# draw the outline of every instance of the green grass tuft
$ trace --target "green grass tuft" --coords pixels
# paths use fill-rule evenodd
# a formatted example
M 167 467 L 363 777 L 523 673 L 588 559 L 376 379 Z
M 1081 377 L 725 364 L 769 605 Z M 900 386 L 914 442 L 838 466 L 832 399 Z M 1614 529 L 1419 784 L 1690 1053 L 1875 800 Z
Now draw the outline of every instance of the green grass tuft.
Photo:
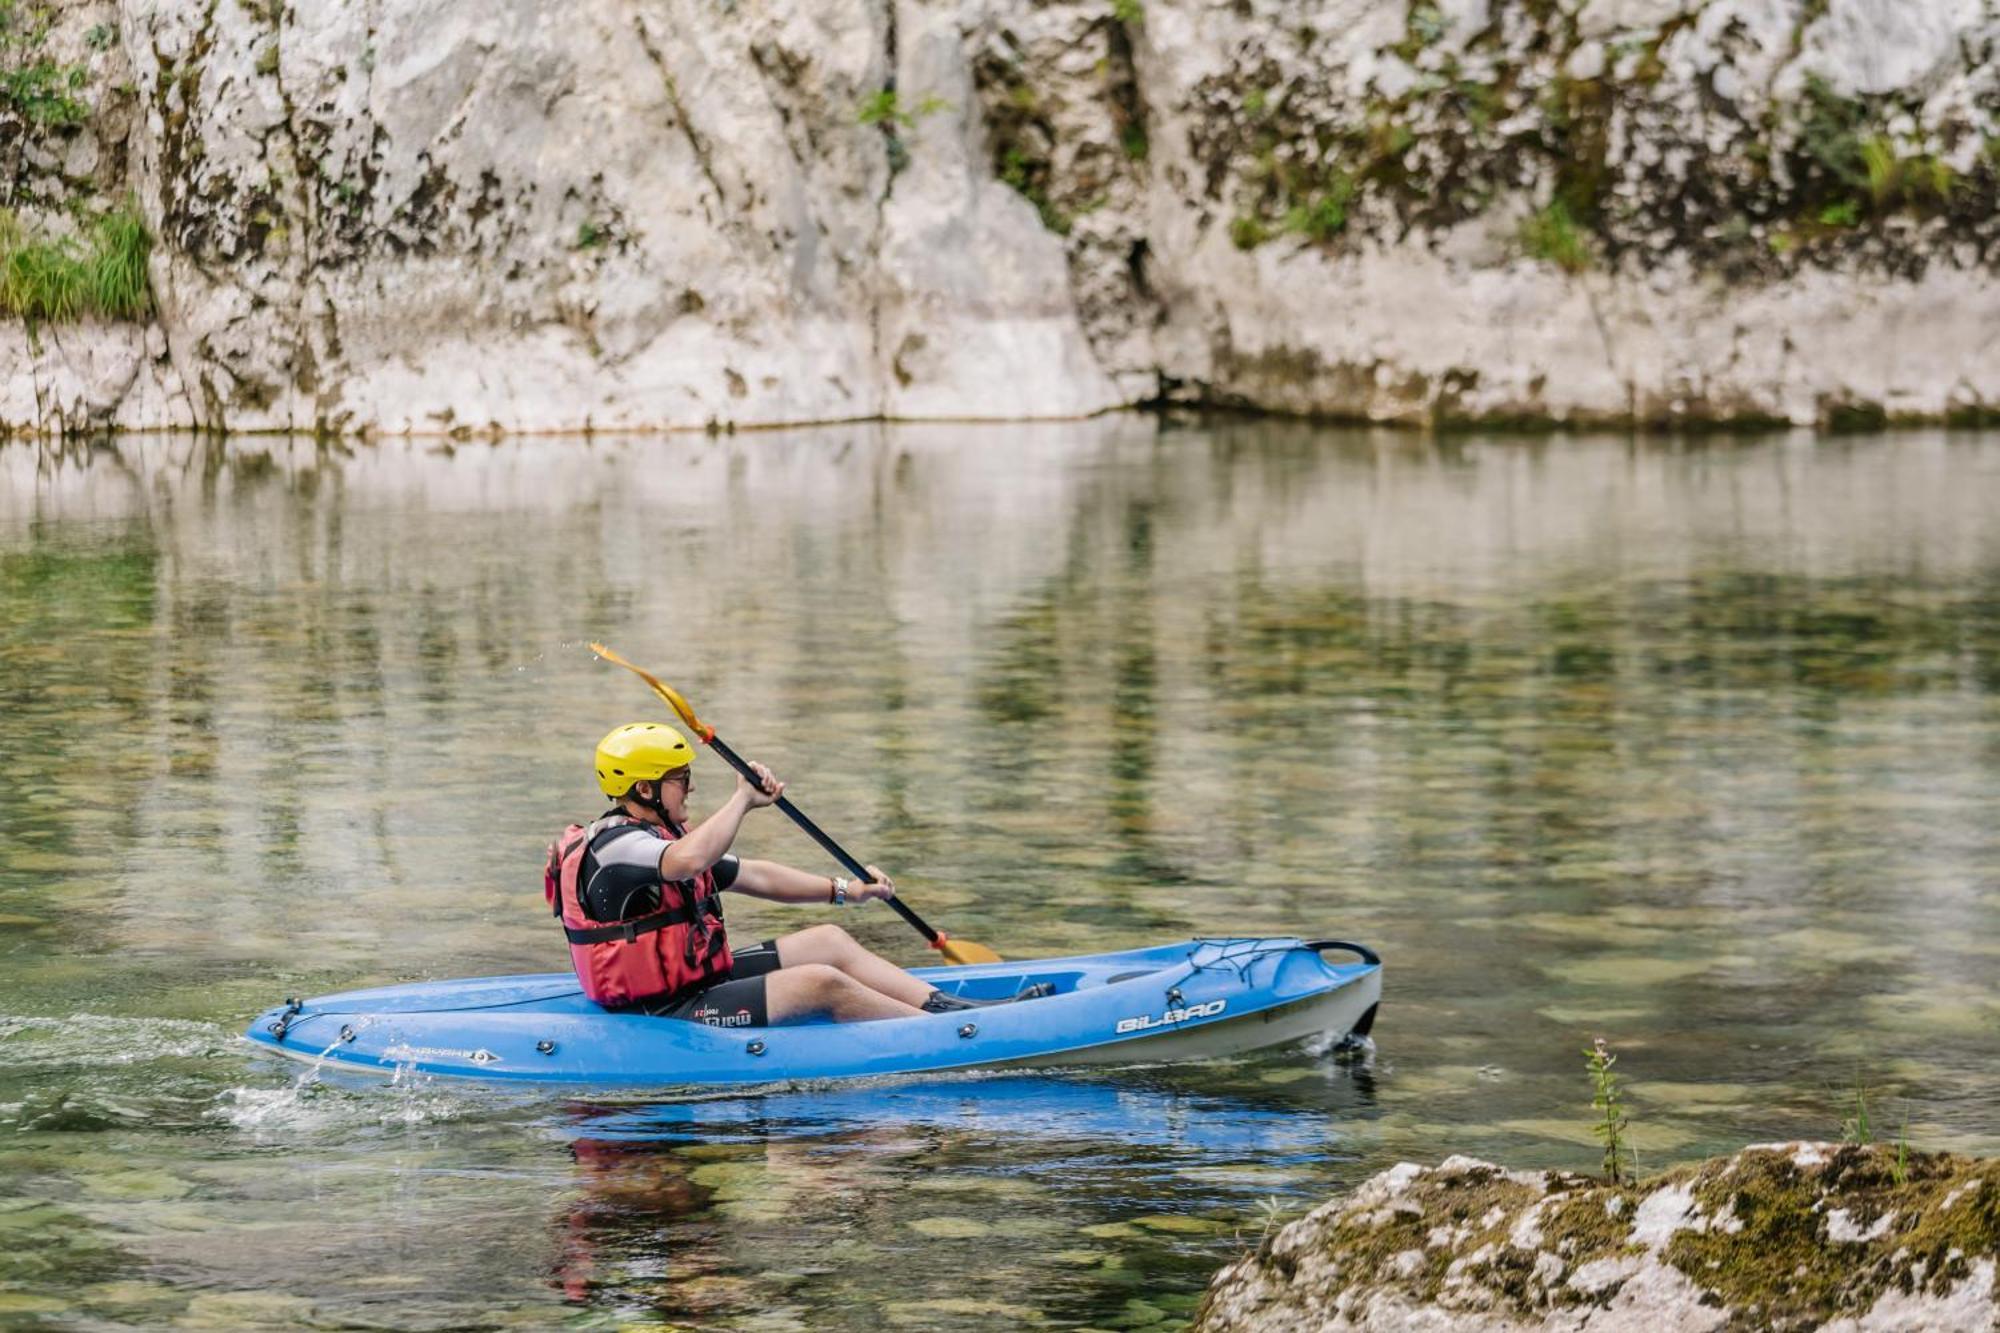
M 1075 220 L 1063 212 L 1048 195 L 1046 185 L 1049 172 L 1047 162 L 1032 157 L 1018 146 L 1010 145 L 1002 151 L 997 175 L 1000 180 L 1034 205 L 1045 227 L 1059 235 L 1068 236 Z
M 1899 160 L 1893 146 L 1885 136 L 1870 136 L 1861 142 L 1860 152 L 1870 196 L 1878 209 L 1890 204 L 1897 192 Z
M 1353 193 L 1351 183 L 1342 178 L 1337 184 L 1289 208 L 1284 216 L 1284 230 L 1321 242 L 1329 241 L 1345 230 L 1348 218 L 1347 209 Z
M 138 318 L 150 313 L 152 306 L 148 268 L 152 238 L 141 219 L 130 209 L 119 209 L 98 220 L 93 229 L 87 295 L 91 308 L 111 318 Z
M 1232 242 L 1238 249 L 1246 251 L 1252 250 L 1270 238 L 1270 233 L 1262 221 L 1254 216 L 1244 215 L 1234 218 L 1230 223 L 1229 232 Z
M 1861 155 L 1865 170 L 1869 195 L 1877 211 L 1886 211 L 1901 205 L 1919 207 L 1927 203 L 1947 205 L 1957 182 L 1955 174 L 1947 163 L 1928 155 L 1901 156 L 1892 141 L 1885 136 L 1875 134 L 1862 142 Z
M 1870 1145 L 1874 1139 L 1868 1105 L 1869 1089 L 1857 1072 L 1852 1094 L 1852 1114 L 1844 1118 L 1841 1124 L 1842 1142 L 1862 1146 Z
M 1593 257 L 1584 232 L 1572 216 L 1567 204 L 1559 199 L 1521 223 L 1519 238 L 1524 250 L 1532 257 L 1554 263 L 1567 272 L 1580 273 L 1592 267 Z
M 151 238 L 142 221 L 127 207 L 94 220 L 81 242 L 72 236 L 53 239 L 31 236 L 12 214 L 0 213 L 0 311 L 34 322 L 67 322 L 90 316 L 118 319 L 141 319 L 153 309 L 148 273 Z

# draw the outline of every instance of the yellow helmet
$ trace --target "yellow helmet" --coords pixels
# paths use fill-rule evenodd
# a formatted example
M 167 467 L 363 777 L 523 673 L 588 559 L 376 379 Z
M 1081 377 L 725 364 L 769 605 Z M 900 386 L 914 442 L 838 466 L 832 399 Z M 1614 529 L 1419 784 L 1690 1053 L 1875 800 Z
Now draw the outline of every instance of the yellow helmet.
M 595 754 L 596 773 L 601 790 L 613 800 L 625 796 L 637 781 L 657 781 L 670 772 L 693 763 L 694 753 L 688 741 L 676 730 L 659 723 L 642 722 L 622 725 L 609 732 L 598 744 Z

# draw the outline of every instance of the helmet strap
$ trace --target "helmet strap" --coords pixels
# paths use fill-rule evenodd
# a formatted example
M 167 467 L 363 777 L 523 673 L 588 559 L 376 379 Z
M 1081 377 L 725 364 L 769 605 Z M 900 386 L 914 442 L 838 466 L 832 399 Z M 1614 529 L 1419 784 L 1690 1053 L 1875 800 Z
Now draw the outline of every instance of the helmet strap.
M 681 829 L 666 809 L 660 797 L 664 784 L 658 779 L 652 781 L 653 792 L 650 798 L 630 797 L 637 803 L 656 814 L 664 826 L 678 837 Z

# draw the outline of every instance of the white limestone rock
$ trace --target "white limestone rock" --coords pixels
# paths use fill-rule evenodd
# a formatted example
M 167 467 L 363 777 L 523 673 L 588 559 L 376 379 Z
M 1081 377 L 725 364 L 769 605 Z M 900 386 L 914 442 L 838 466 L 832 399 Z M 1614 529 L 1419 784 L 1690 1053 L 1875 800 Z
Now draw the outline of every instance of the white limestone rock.
M 1162 397 L 1391 421 L 1511 419 L 1615 423 L 1938 416 L 2000 411 L 2000 223 L 1969 202 L 1946 219 L 1887 216 L 1806 264 L 1771 258 L 1798 238 L 1781 218 L 1682 218 L 1701 190 L 1792 189 L 1809 90 L 1883 99 L 1896 153 L 1931 157 L 1986 190 L 2000 127 L 2000 10 L 1978 0 L 1583 0 L 1572 24 L 1485 0 L 1336 0 L 1307 12 L 1277 0 L 1150 0 L 1123 21 L 1097 0 L 969 0 L 943 8 L 901 0 L 779 0 L 444 4 L 397 0 L 371 6 L 64 0 L 51 50 L 89 66 L 90 124 L 27 141 L 5 200 L 31 225 L 64 228 L 68 201 L 103 206 L 129 192 L 152 227 L 156 317 L 146 330 L 80 323 L 36 352 L 19 321 L 0 323 L 0 432 L 128 425 L 405 432 L 680 428 L 877 417 L 1069 417 Z M 1631 232 L 1578 274 L 1524 254 L 1521 223 L 1554 197 L 1547 108 L 1579 87 L 1604 89 L 1604 196 Z M 1392 144 L 1412 178 L 1452 180 L 1455 155 L 1484 154 L 1478 202 L 1355 193 L 1319 235 L 1292 216 L 1338 196 L 1319 144 L 1359 134 Z M 862 105 L 893 86 L 893 115 L 864 125 Z
M 1901 1158 L 1880 1146 L 1777 1144 L 1675 1170 L 1655 1181 L 1617 1187 L 1558 1173 L 1519 1173 L 1456 1157 L 1430 1170 L 1404 1163 L 1276 1232 L 1261 1248 L 1218 1273 L 1194 1324 L 1197 1333 L 1272 1333 L 1303 1329 L 1338 1330 L 1483 1329 L 1496 1333 L 1680 1333 L 1769 1324 L 1846 1330 L 1991 1328 L 2000 1318 L 1994 1287 L 1996 1236 L 1990 1220 L 1960 1208 L 1956 1233 L 1936 1230 L 1954 1202 L 1993 1178 L 2000 1164 L 1937 1154 Z M 1802 1259 L 1822 1269 L 1809 1284 L 1798 1283 L 1797 1219 L 1823 1217 L 1821 1250 Z M 1447 1238 L 1444 1246 L 1409 1244 L 1424 1235 Z M 1747 1199 L 1752 1225 L 1745 1226 L 1736 1204 Z

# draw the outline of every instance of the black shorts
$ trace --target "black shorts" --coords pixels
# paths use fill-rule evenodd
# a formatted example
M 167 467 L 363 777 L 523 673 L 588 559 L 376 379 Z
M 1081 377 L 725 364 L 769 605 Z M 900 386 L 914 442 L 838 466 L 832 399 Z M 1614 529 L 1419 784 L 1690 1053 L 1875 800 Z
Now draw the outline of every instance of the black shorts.
M 756 945 L 732 951 L 733 965 L 728 978 L 645 1008 L 648 1013 L 721 1027 L 764 1027 L 769 1023 L 766 995 L 766 976 L 781 966 L 775 940 L 768 940 Z

